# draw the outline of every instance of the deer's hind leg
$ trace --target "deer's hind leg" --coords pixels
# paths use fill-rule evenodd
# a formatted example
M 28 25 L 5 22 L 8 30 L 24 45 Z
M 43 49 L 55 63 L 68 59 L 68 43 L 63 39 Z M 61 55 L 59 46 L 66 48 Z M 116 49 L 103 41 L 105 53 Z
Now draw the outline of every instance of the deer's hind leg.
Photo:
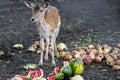
M 56 39 L 58 35 L 59 31 L 59 29 L 55 31 L 54 36 L 55 34 L 54 41 L 54 47 L 55 53 L 58 59 L 59 57 L 59 53 L 57 49 Z

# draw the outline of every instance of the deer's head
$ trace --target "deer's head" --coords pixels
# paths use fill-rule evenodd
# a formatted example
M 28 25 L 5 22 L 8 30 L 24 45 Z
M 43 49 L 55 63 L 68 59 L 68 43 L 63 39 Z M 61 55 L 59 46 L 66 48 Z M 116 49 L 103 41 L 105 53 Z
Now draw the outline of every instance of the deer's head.
M 50 3 L 48 2 L 41 2 L 37 3 L 26 1 L 23 3 L 28 7 L 32 9 L 32 14 L 31 21 L 35 22 L 40 20 L 44 18 L 45 11 L 47 10 L 50 5 Z

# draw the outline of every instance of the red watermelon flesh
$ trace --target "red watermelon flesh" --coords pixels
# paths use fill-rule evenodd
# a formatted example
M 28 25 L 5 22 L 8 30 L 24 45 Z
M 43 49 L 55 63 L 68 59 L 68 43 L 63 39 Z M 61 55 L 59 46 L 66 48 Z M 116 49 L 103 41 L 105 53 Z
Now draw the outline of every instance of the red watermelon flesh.
M 54 68 L 54 69 L 55 74 L 57 74 L 61 72 L 61 69 L 59 68 Z
M 53 76 L 47 77 L 47 80 L 55 80 L 56 79 L 56 75 L 51 75 Z
M 63 66 L 65 66 L 69 64 L 69 61 L 64 61 L 63 64 Z
M 15 77 L 18 77 L 22 79 L 26 79 L 27 77 L 28 76 L 19 75 L 15 75 Z
M 43 77 L 43 73 L 42 69 L 39 70 L 29 71 L 27 76 L 33 79 L 39 77 Z
M 63 68 L 70 63 L 68 61 L 64 61 L 63 64 L 64 65 L 60 68 L 54 68 L 55 75 L 56 74 L 61 73 Z

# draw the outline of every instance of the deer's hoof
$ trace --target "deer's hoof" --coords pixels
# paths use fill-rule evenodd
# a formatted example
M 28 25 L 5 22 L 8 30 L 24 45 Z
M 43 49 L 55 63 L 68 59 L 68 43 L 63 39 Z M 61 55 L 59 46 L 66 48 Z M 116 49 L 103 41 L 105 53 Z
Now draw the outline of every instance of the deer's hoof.
M 45 61 L 48 61 L 48 56 L 46 56 L 44 57 Z
M 52 61 L 52 65 L 55 66 L 56 66 L 56 65 L 55 61 Z
M 60 57 L 59 53 L 57 53 L 56 56 L 58 59 Z
M 39 65 L 43 65 L 43 60 L 41 60 L 40 62 L 39 60 Z

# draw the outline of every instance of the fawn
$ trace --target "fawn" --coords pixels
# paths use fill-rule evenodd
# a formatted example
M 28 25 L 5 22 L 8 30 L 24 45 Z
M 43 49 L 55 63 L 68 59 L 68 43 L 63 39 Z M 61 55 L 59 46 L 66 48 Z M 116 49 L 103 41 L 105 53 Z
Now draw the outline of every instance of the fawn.
M 59 13 L 57 8 L 53 6 L 52 5 L 51 7 L 49 2 L 40 2 L 38 3 L 26 1 L 24 2 L 26 6 L 32 9 L 32 16 L 31 20 L 32 22 L 36 22 L 37 29 L 39 33 L 41 44 L 40 43 L 41 49 L 41 53 L 40 58 L 39 65 L 42 65 L 43 63 L 43 54 L 45 47 L 44 42 L 45 44 L 44 40 L 45 38 L 46 44 L 46 53 L 44 58 L 46 59 L 44 60 L 48 60 L 48 52 L 50 44 L 51 44 L 51 49 L 52 61 L 52 65 L 56 65 L 56 64 L 54 57 L 55 53 L 57 57 L 59 57 L 59 53 L 57 52 L 56 39 L 57 35 L 58 35 L 61 23 L 61 21 Z

